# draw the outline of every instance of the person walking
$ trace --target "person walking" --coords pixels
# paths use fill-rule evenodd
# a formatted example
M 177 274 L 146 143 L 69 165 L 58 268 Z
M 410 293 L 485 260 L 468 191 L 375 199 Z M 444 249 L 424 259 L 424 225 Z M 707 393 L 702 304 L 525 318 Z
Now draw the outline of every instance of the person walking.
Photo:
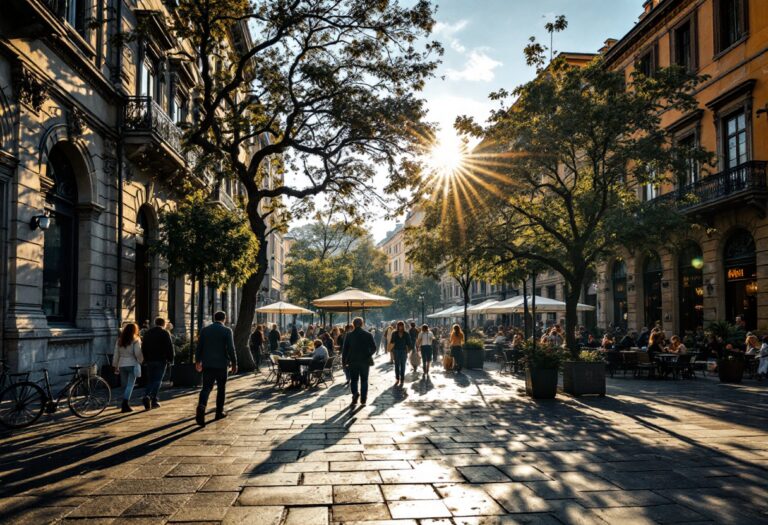
M 234 375 L 237 371 L 237 361 L 232 330 L 224 324 L 226 317 L 226 312 L 218 311 L 213 316 L 214 322 L 201 330 L 195 354 L 196 370 L 203 373 L 203 382 L 196 411 L 196 422 L 201 426 L 205 427 L 205 412 L 208 399 L 215 381 L 217 388 L 215 421 L 226 417 L 224 410 L 228 365 Z
M 256 327 L 250 336 L 249 341 L 249 348 L 255 363 L 255 373 L 260 373 L 260 365 L 262 354 L 262 350 L 264 343 L 264 334 L 262 325 L 257 325 Z
M 369 370 L 373 362 L 373 356 L 376 351 L 375 341 L 371 333 L 363 329 L 363 319 L 358 317 L 353 320 L 353 329 L 345 335 L 342 348 L 342 362 L 345 370 L 349 370 L 352 398 L 351 404 L 356 405 L 359 398 L 362 405 L 367 404 Z
M 142 340 L 142 351 L 147 378 L 147 384 L 142 402 L 145 410 L 160 408 L 157 398 L 166 369 L 167 365 L 173 362 L 174 356 L 174 348 L 171 335 L 166 328 L 165 318 L 157 317 L 154 322 L 155 326 L 148 330 Z
M 290 344 L 295 346 L 296 342 L 298 342 L 300 338 L 297 327 L 294 324 L 293 326 L 290 333 L 289 340 Z
M 394 364 L 394 355 L 389 347 L 391 340 L 392 333 L 395 331 L 395 323 L 393 322 L 385 329 L 384 336 L 384 349 L 389 355 L 390 360 L 390 364 Z
M 449 341 L 451 354 L 454 360 L 454 366 L 456 370 L 460 372 L 464 364 L 464 356 L 462 347 L 465 341 L 463 332 L 458 324 L 454 324 L 452 328 Z
M 396 330 L 392 333 L 390 343 L 391 353 L 394 357 L 396 381 L 395 386 L 402 386 L 404 381 L 407 357 L 407 352 L 414 348 L 409 334 L 405 329 L 405 323 L 402 321 L 397 321 Z
M 421 328 L 416 340 L 416 346 L 421 354 L 422 364 L 424 371 L 424 376 L 429 375 L 429 371 L 433 356 L 433 347 L 434 335 L 426 323 Z
M 112 365 L 115 371 L 115 374 L 119 374 L 123 388 L 121 411 L 123 414 L 134 411 L 130 406 L 130 401 L 136 380 L 141 374 L 141 364 L 143 360 L 142 348 L 138 325 L 134 323 L 127 323 L 124 327 L 116 343 L 112 361 Z
M 354 329 L 354 324 L 348 324 L 344 329 L 344 331 L 339 333 L 336 344 L 343 352 L 344 342 L 346 338 Z M 349 370 L 345 367 L 343 367 L 346 383 L 345 381 L 345 386 L 349 386 L 351 379 Z
M 276 354 L 280 353 L 279 350 L 279 344 L 281 339 L 281 335 L 278 329 L 276 324 L 273 324 L 268 336 L 270 351 L 272 354 Z

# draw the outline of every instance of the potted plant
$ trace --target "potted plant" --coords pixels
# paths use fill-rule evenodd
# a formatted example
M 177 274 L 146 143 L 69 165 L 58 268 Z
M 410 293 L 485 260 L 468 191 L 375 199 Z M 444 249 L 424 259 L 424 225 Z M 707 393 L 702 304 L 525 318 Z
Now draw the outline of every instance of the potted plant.
M 726 351 L 723 356 L 723 357 L 718 360 L 717 365 L 718 373 L 720 382 L 725 383 L 741 383 L 743 375 L 745 363 L 743 355 L 738 352 Z
M 485 355 L 483 341 L 478 339 L 470 339 L 463 345 L 465 363 L 465 367 L 469 369 L 482 369 Z
M 563 391 L 575 396 L 584 395 L 597 395 L 604 396 L 606 392 L 606 364 L 604 359 L 600 352 L 595 350 L 586 350 L 579 353 L 575 359 L 566 360 L 563 364 Z
M 527 395 L 537 399 L 551 399 L 555 398 L 557 390 L 559 368 L 566 357 L 565 353 L 561 348 L 540 345 L 536 347 L 529 343 L 524 350 L 525 355 L 526 389 Z
M 175 351 L 174 362 L 171 369 L 171 379 L 174 387 L 196 387 L 200 385 L 201 381 L 201 373 L 197 372 L 193 359 L 191 344 L 189 343 L 180 346 L 176 346 Z

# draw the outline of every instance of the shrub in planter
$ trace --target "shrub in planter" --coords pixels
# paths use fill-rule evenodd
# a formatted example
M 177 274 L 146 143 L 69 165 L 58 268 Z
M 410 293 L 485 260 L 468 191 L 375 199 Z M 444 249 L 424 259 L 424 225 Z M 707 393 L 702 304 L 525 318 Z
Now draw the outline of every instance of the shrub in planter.
M 485 355 L 484 346 L 483 341 L 476 339 L 470 339 L 463 345 L 465 363 L 465 367 L 469 369 L 482 369 Z
M 542 399 L 552 399 L 556 396 L 559 368 L 569 354 L 561 348 L 550 346 L 539 346 L 535 347 L 531 344 L 527 344 L 524 349 L 524 359 L 526 370 L 526 393 L 533 398 Z
M 718 361 L 718 373 L 720 382 L 727 383 L 741 383 L 745 365 L 744 358 L 738 354 L 728 353 L 727 355 Z
M 606 370 L 605 361 L 598 351 L 582 351 L 575 360 L 568 360 L 563 363 L 563 390 L 567 393 L 576 396 L 588 394 L 604 396 L 606 392 Z

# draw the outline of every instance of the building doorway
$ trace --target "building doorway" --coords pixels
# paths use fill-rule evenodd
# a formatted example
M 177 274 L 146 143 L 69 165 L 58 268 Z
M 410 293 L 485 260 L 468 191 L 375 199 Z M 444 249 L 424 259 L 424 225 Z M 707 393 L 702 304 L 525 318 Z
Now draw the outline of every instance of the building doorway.
M 621 259 L 617 259 L 614 263 L 612 271 L 613 307 L 613 323 L 615 327 L 620 327 L 625 330 L 627 326 L 627 275 L 625 262 Z
M 135 318 L 140 327 L 146 320 L 151 322 L 152 314 L 152 257 L 149 250 L 151 234 L 150 230 L 151 224 L 147 208 L 144 205 L 139 211 L 137 218 L 138 231 L 136 237 L 135 282 Z
M 660 256 L 655 252 L 651 252 L 645 259 L 643 267 L 644 317 L 645 326 L 651 328 L 662 321 L 662 298 L 661 294 L 662 282 L 662 266 Z
M 733 323 L 737 322 L 738 318 L 742 318 L 745 330 L 754 330 L 757 326 L 757 298 L 756 259 L 755 244 L 752 236 L 747 230 L 738 230 L 731 235 L 725 245 L 723 257 L 724 261 L 726 292 L 726 320 Z
M 701 248 L 696 243 L 691 243 L 683 248 L 678 257 L 679 306 L 680 333 L 693 332 L 703 325 L 703 298 L 704 294 L 703 273 L 703 260 Z

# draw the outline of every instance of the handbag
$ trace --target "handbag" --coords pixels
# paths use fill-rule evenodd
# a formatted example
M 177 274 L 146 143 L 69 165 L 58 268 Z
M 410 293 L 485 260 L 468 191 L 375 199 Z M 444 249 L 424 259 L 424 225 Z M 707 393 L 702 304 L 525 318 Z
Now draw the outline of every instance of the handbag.
M 446 354 L 443 358 L 443 367 L 445 370 L 449 370 L 453 369 L 454 364 L 454 360 L 452 356 Z
M 409 361 L 411 365 L 414 369 L 418 367 L 420 363 L 420 359 L 418 353 L 418 351 L 414 349 L 410 353 L 409 357 Z

